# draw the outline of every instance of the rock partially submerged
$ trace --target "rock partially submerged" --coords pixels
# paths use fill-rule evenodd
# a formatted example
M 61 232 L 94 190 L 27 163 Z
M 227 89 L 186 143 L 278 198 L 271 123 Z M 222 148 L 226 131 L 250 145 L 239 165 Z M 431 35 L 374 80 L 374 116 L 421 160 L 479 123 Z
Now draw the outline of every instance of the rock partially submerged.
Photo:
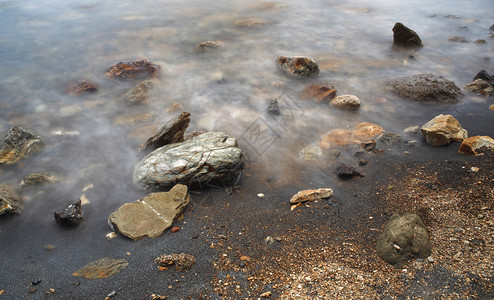
M 392 216 L 385 227 L 383 232 L 377 241 L 376 251 L 378 256 L 382 259 L 398 268 L 402 266 L 407 261 L 412 258 L 427 258 L 431 253 L 431 249 L 430 238 L 425 226 L 420 218 L 415 214 L 407 212 L 401 216 L 396 213 Z
M 54 213 L 55 220 L 58 224 L 66 226 L 75 226 L 79 224 L 82 218 L 82 210 L 81 201 L 79 198 L 78 200 L 71 204 L 66 208 L 60 211 Z
M 136 164 L 134 171 L 134 181 L 144 187 L 150 190 L 173 186 L 178 183 L 197 185 L 211 184 L 219 186 L 228 186 L 236 183 L 244 167 L 244 159 L 243 152 L 237 146 L 237 140 L 221 132 L 209 132 L 200 135 L 190 140 L 180 143 L 170 144 L 162 147 L 149 154 Z
M 118 273 L 122 270 L 126 268 L 129 263 L 127 260 L 123 259 L 105 258 L 100 259 L 92 262 L 83 267 L 72 274 L 73 276 L 77 277 L 81 276 L 90 279 L 97 279 L 106 278 L 110 276 L 114 275 Z
M 183 212 L 189 203 L 190 197 L 187 191 L 187 186 L 178 184 L 168 192 L 152 193 L 141 199 L 131 203 L 127 203 L 123 205 L 109 216 L 108 221 L 113 229 L 130 238 L 136 241 L 145 237 L 152 238 L 158 237 L 164 233 Z
M 290 201 L 291 204 L 303 203 L 304 202 L 320 200 L 324 198 L 330 198 L 333 194 L 333 190 L 330 188 L 320 188 L 318 189 L 308 190 L 304 190 L 300 191 L 291 198 Z
M 330 105 L 331 105 L 338 108 L 348 110 L 357 110 L 360 106 L 360 100 L 357 96 L 351 95 L 340 95 L 331 100 Z
M 59 179 L 55 176 L 50 174 L 40 173 L 31 173 L 33 174 L 26 175 L 18 185 L 22 188 L 29 186 L 38 185 L 50 185 L 55 183 L 59 181 Z
M 163 268 L 167 268 L 173 265 L 174 265 L 177 271 L 185 271 L 189 269 L 195 264 L 196 260 L 194 256 L 189 254 L 183 253 L 179 253 L 181 254 L 169 254 L 171 255 L 164 254 L 155 259 L 155 263 L 160 267 Z
M 156 78 L 160 70 L 160 66 L 154 64 L 148 60 L 134 60 L 136 61 L 124 62 L 120 62 L 112 66 L 107 70 L 106 75 L 108 79 L 139 79 Z
M 417 33 L 409 28 L 405 26 L 401 23 L 396 23 L 393 28 L 393 45 L 397 46 L 409 48 L 422 47 L 423 45 L 421 40 Z
M 481 70 L 480 72 L 476 74 L 476 75 L 473 79 L 474 81 L 478 79 L 481 79 L 485 81 L 491 85 L 493 88 L 494 86 L 494 76 L 492 75 L 491 75 L 484 70 Z
M 422 126 L 421 130 L 426 140 L 430 145 L 437 146 L 443 146 L 448 144 L 452 141 L 456 141 L 461 142 L 468 137 L 468 133 L 453 116 L 440 114 Z
M 390 92 L 401 98 L 423 102 L 455 103 L 457 103 L 464 96 L 462 93 L 460 88 L 453 82 L 439 75 L 428 73 L 424 73 L 388 81 L 385 84 L 385 88 L 386 92 Z
M 280 115 L 281 111 L 277 100 L 278 99 L 274 98 L 272 99 L 271 99 L 267 109 L 267 112 L 272 115 Z
M 296 56 L 294 57 L 278 56 L 276 59 L 276 63 L 279 69 L 285 73 L 288 77 L 293 78 L 308 78 L 317 76 L 319 73 L 319 67 L 317 63 L 313 58 L 309 57 Z
M 17 190 L 14 186 L 0 184 L 0 215 L 18 214 L 22 211 L 23 207 L 22 201 L 20 196 Z
M 493 86 L 488 83 L 487 81 L 480 79 L 476 79 L 476 80 L 467 84 L 464 88 L 469 91 L 486 96 L 488 96 L 492 95 L 494 90 Z
M 262 26 L 270 24 L 270 22 L 266 20 L 260 18 L 254 17 L 247 17 L 239 19 L 235 22 L 235 24 L 236 26 L 241 27 L 255 27 Z
M 151 96 L 151 91 L 154 86 L 156 83 L 156 81 L 151 79 L 152 80 L 145 80 L 139 83 L 135 86 L 128 92 L 126 96 L 127 100 L 131 103 L 138 104 L 143 104 L 149 102 L 149 100 Z
M 66 88 L 67 93 L 74 96 L 79 96 L 84 95 L 89 93 L 93 93 L 97 91 L 97 87 L 95 83 L 94 83 L 89 80 L 85 79 L 83 80 L 77 80 L 70 83 Z
M 488 136 L 473 136 L 475 137 L 470 137 L 465 139 L 460 146 L 459 150 L 458 152 L 463 154 L 472 155 L 476 155 L 474 156 L 481 154 L 486 148 L 493 149 L 494 149 L 494 139 Z
M 372 138 L 378 135 L 384 131 L 382 127 L 378 125 L 372 123 L 366 122 L 358 124 L 354 130 L 341 130 L 339 129 L 333 130 L 323 136 L 321 140 L 321 147 L 325 149 L 335 146 L 345 146 L 353 144 L 359 144 Z
M 190 112 L 183 112 L 173 119 L 168 122 L 153 136 L 149 138 L 138 147 L 138 151 L 154 150 L 169 144 L 184 142 L 184 134 L 189 125 L 190 121 Z
M 206 41 L 199 43 L 195 48 L 196 52 L 207 52 L 209 51 L 222 49 L 224 47 L 224 43 L 223 43 L 220 41 Z
M 303 93 L 305 97 L 314 99 L 315 102 L 328 104 L 326 103 L 328 103 L 336 97 L 337 91 L 333 86 L 327 85 L 313 85 L 306 88 Z
M 0 164 L 13 164 L 30 155 L 39 151 L 44 147 L 44 143 L 41 137 L 33 130 L 21 127 L 15 126 L 10 128 L 5 139 L 4 144 L 0 152 Z

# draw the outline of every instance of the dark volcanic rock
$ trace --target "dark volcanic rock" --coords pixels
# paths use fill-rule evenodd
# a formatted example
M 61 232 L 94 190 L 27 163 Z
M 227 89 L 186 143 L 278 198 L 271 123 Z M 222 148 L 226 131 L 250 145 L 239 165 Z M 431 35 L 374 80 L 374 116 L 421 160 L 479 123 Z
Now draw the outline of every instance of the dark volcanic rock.
M 376 248 L 378 256 L 384 260 L 398 268 L 402 266 L 405 262 L 411 258 L 427 258 L 431 253 L 431 247 L 429 235 L 421 219 L 415 214 L 407 212 L 401 216 L 394 214 L 390 219 L 385 227 L 383 232 L 378 239 Z
M 454 82 L 436 74 L 424 73 L 425 74 L 420 74 L 388 81 L 385 84 L 385 88 L 386 92 L 390 92 L 402 98 L 423 102 L 457 103 L 464 96 L 458 86 L 456 86 Z
M 0 215 L 16 214 L 20 213 L 23 208 L 22 202 L 18 192 L 15 187 L 7 185 L 0 184 Z
M 151 96 L 151 91 L 155 84 L 155 80 L 151 79 L 152 80 L 146 80 L 139 83 L 135 86 L 128 92 L 126 96 L 128 101 L 135 104 L 142 104 L 148 102 L 148 101 Z
M 82 211 L 81 200 L 79 199 L 74 202 L 74 203 L 70 205 L 66 208 L 61 211 L 57 212 L 54 213 L 54 216 L 57 223 L 62 225 L 69 226 L 74 226 L 79 224 L 82 218 Z
M 492 86 L 494 87 L 494 76 L 492 75 L 491 75 L 484 70 L 482 70 L 473 78 L 473 82 L 474 81 L 478 79 L 481 79 L 487 82 Z
M 106 278 L 110 276 L 114 275 L 118 273 L 122 270 L 126 268 L 129 263 L 127 260 L 123 259 L 105 258 L 100 259 L 92 262 L 80 269 L 73 273 L 72 275 L 77 277 L 80 276 L 90 279 L 97 279 Z
M 190 118 L 190 112 L 182 112 L 181 114 L 168 122 L 153 136 L 149 138 L 138 147 L 138 151 L 154 150 L 166 145 L 175 143 L 179 143 L 184 141 L 184 133 L 189 126 Z
M 85 94 L 92 93 L 97 91 L 97 85 L 92 82 L 88 80 L 79 80 L 71 82 L 66 89 L 67 93 L 71 95 L 78 96 Z
M 414 31 L 405 26 L 401 23 L 396 23 L 393 28 L 393 44 L 396 46 L 406 47 L 409 48 L 418 47 L 422 47 L 423 45 L 421 40 L 417 33 Z
M 180 143 L 170 144 L 162 147 L 152 152 L 137 163 L 134 169 L 134 181 L 147 189 L 156 189 L 169 187 L 179 183 L 197 185 L 212 184 L 220 186 L 228 186 L 236 183 L 244 167 L 244 159 L 243 152 L 237 146 L 237 140 L 221 132 L 208 132 L 196 137 L 191 140 Z
M 295 78 L 308 78 L 317 76 L 319 73 L 319 67 L 317 63 L 313 58 L 297 56 L 293 57 L 278 56 L 276 59 L 276 63 L 279 69 L 283 71 L 288 77 Z
M 12 164 L 16 163 L 25 157 L 33 153 L 40 151 L 44 147 L 44 143 L 39 135 L 35 131 L 25 128 L 17 126 L 10 128 L 5 139 L 4 144 L 0 152 L 0 164 Z
M 327 85 L 313 85 L 306 88 L 303 93 L 305 97 L 314 99 L 315 102 L 328 104 L 332 99 L 334 99 L 337 93 L 337 91 L 333 86 Z
M 338 177 L 342 179 L 348 179 L 352 178 L 356 176 L 364 177 L 365 176 L 355 170 L 355 168 L 348 166 L 347 166 L 344 164 L 339 165 L 335 171 L 335 172 Z
M 279 107 L 277 99 L 273 98 L 274 99 L 271 99 L 268 107 L 267 112 L 273 115 L 280 115 L 281 112 Z
M 148 60 L 138 60 L 130 62 L 120 62 L 112 66 L 107 70 L 106 75 L 108 79 L 143 79 L 152 77 L 153 78 L 157 77 L 160 69 L 160 66 L 154 64 Z
M 181 253 L 179 254 L 169 254 L 171 255 L 164 254 L 155 259 L 155 263 L 160 267 L 164 267 L 166 268 L 175 265 L 176 270 L 179 271 L 185 271 L 189 269 L 194 265 L 196 261 L 195 257 L 189 254 Z

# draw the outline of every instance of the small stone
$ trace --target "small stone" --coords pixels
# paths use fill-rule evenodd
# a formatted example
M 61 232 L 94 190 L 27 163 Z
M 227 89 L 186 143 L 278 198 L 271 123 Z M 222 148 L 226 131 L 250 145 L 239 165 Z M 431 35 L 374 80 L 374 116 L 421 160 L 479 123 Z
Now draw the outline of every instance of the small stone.
M 494 111 L 494 104 L 489 106 L 489 110 Z
M 29 288 L 28 291 L 30 293 L 35 293 L 37 290 L 37 288 L 33 287 L 31 288 Z
M 269 298 L 271 296 L 271 292 L 269 291 L 267 292 L 265 292 L 260 295 L 262 298 Z
M 80 269 L 73 273 L 72 275 L 76 277 L 80 276 L 84 277 L 88 279 L 95 279 L 106 278 L 110 276 L 114 275 L 118 273 L 122 270 L 128 266 L 128 261 L 123 259 L 105 258 L 100 259 L 92 262 Z
M 189 126 L 190 118 L 190 112 L 182 112 L 180 115 L 174 118 L 161 127 L 159 131 L 153 136 L 149 138 L 138 147 L 138 151 L 154 150 L 169 144 L 184 142 L 184 133 Z
M 53 175 L 42 173 L 31 173 L 33 174 L 26 175 L 23 179 L 19 184 L 20 187 L 23 188 L 27 186 L 38 185 L 46 185 L 44 186 L 50 185 L 59 181 L 59 179 Z
M 492 95 L 494 90 L 493 86 L 490 85 L 487 81 L 480 79 L 476 79 L 476 80 L 472 82 L 467 84 L 464 88 L 469 91 L 483 95 L 488 96 Z
M 309 161 L 316 160 L 322 157 L 322 152 L 321 148 L 316 145 L 311 145 L 302 149 L 299 153 L 299 159 L 306 161 Z
M 164 254 L 155 259 L 155 263 L 160 267 L 168 267 L 174 265 L 177 271 L 186 271 L 192 267 L 195 263 L 197 259 L 193 256 L 189 254 L 183 253 L 179 253 L 181 254 L 169 254 L 171 255 Z
M 362 166 L 364 166 L 368 164 L 368 161 L 364 159 L 360 159 L 359 161 L 359 165 Z
M 257 197 L 262 198 L 265 196 L 263 193 L 259 193 L 258 192 Z
M 267 236 L 264 240 L 264 242 L 268 244 L 272 244 L 274 241 L 274 240 L 271 236 Z
M 273 98 L 274 99 L 271 99 L 268 107 L 267 112 L 272 115 L 280 115 L 281 112 L 279 106 L 277 99 Z
M 418 126 L 410 126 L 412 127 L 408 127 L 403 131 L 406 133 L 416 133 L 418 132 L 420 127 Z
M 467 43 L 469 41 L 464 38 L 459 36 L 452 36 L 448 38 L 448 41 L 453 42 Z
M 47 295 L 49 295 L 55 293 L 55 289 L 51 288 L 49 290 L 44 293 Z
M 401 23 L 396 23 L 393 28 L 393 44 L 396 46 L 407 47 L 405 48 L 421 47 L 423 46 L 422 42 L 420 38 L 416 32 L 405 26 Z
M 269 24 L 270 24 L 270 22 L 260 18 L 252 17 L 245 17 L 247 18 L 242 18 L 237 20 L 235 23 L 236 26 L 241 27 L 254 27 L 263 26 Z
M 360 100 L 357 96 L 351 95 L 341 95 L 334 98 L 334 99 L 330 101 L 330 105 L 341 109 L 354 110 L 358 109 L 360 106 Z
M 0 215 L 6 215 L 17 214 L 21 212 L 23 208 L 23 204 L 17 188 L 13 186 L 0 184 Z
M 107 70 L 106 75 L 108 79 L 143 79 L 151 77 L 156 78 L 160 70 L 160 66 L 154 64 L 148 60 L 136 60 L 129 62 L 120 62 L 112 66 Z
M 366 141 L 362 143 L 361 142 L 361 147 L 366 150 L 370 152 L 371 151 L 375 149 L 376 147 L 376 141 L 374 140 L 368 140 L 370 141 Z
M 391 132 L 383 132 L 378 138 L 378 140 L 386 144 L 387 145 L 393 145 L 401 142 L 401 135 Z
M 58 224 L 66 226 L 75 226 L 79 224 L 82 218 L 82 213 L 81 200 L 79 199 L 73 203 L 63 210 L 58 212 L 54 212 L 55 219 Z
M 55 247 L 57 246 L 50 244 L 46 245 L 43 247 L 43 250 L 47 251 L 51 251 L 57 248 Z
M 118 236 L 119 235 L 115 232 L 111 232 L 105 235 L 105 236 L 107 240 L 113 239 L 114 238 Z
M 319 73 L 319 67 L 317 63 L 313 58 L 309 57 L 296 56 L 294 57 L 278 56 L 276 59 L 276 63 L 279 69 L 283 71 L 288 77 L 293 78 L 308 78 L 317 76 Z
M 172 227 L 171 232 L 174 233 L 178 232 L 180 229 L 180 227 Z
M 41 137 L 33 130 L 21 127 L 15 126 L 10 128 L 5 138 L 3 147 L 0 151 L 0 164 L 5 164 L 7 165 L 16 163 L 22 159 L 28 156 L 37 152 L 41 151 L 44 146 L 44 143 Z
M 223 48 L 224 46 L 224 44 L 220 41 L 206 41 L 202 42 L 195 47 L 195 50 L 198 52 L 205 52 L 213 50 L 217 50 Z
M 355 170 L 355 168 L 344 165 L 346 164 L 341 164 L 335 171 L 336 174 L 339 178 L 344 179 L 348 179 L 352 178 L 356 176 L 364 177 L 365 176 Z
M 434 261 L 433 257 L 432 256 L 428 256 L 430 257 L 427 257 L 427 261 L 430 263 L 433 263 Z
M 74 96 L 79 96 L 87 94 L 96 92 L 97 91 L 97 87 L 94 83 L 89 80 L 85 79 L 87 80 L 80 80 L 74 81 L 69 84 L 66 89 L 67 93 Z
M 477 44 L 487 44 L 487 41 L 483 39 L 478 39 L 474 42 Z
M 300 191 L 291 198 L 290 203 L 293 204 L 302 203 L 304 202 L 320 200 L 326 198 L 330 198 L 333 194 L 333 190 L 330 188 L 318 188 L 320 189 L 306 190 Z

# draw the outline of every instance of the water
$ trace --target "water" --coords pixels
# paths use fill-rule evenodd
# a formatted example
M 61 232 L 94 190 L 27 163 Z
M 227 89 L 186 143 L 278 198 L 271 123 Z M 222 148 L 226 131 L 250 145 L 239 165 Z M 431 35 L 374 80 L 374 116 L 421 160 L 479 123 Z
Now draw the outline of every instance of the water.
M 459 104 L 431 106 L 391 98 L 384 94 L 381 85 L 385 79 L 435 71 L 463 87 L 481 69 L 494 73 L 494 40 L 489 37 L 489 26 L 494 23 L 494 2 L 489 0 L 465 1 L 415 1 L 406 3 L 394 1 L 285 1 L 281 3 L 234 1 L 79 1 L 0 1 L 0 133 L 4 134 L 14 124 L 37 130 L 45 139 L 47 146 L 43 152 L 15 166 L 0 168 L 0 183 L 15 183 L 31 172 L 52 172 L 63 178 L 62 183 L 37 194 L 35 190 L 27 194 L 25 212 L 19 217 L 2 220 L 0 230 L 1 247 L 15 252 L 2 267 L 13 271 L 27 257 L 39 257 L 43 245 L 60 239 L 74 243 L 57 256 L 63 260 L 74 250 L 90 253 L 95 242 L 102 252 L 115 249 L 99 240 L 110 229 L 106 224 L 106 217 L 122 204 L 136 200 L 147 193 L 132 183 L 132 168 L 140 158 L 134 149 L 156 129 L 172 117 L 165 109 L 174 102 L 180 102 L 185 110 L 192 113 L 190 129 L 223 131 L 237 138 L 249 157 L 247 175 L 242 182 L 247 187 L 258 187 L 270 176 L 281 178 L 286 186 L 309 187 L 321 180 L 337 185 L 318 171 L 313 174 L 298 176 L 303 164 L 297 161 L 299 151 L 307 145 L 319 142 L 320 136 L 333 129 L 350 128 L 363 121 L 377 123 L 387 130 L 401 133 L 404 128 L 425 123 L 439 113 L 455 113 L 465 120 L 468 113 L 482 111 L 487 115 L 489 102 L 469 93 Z M 121 97 L 136 83 L 116 82 L 105 79 L 105 71 L 116 62 L 145 58 L 161 66 L 161 76 L 150 103 L 142 106 L 128 105 Z M 361 98 L 362 106 L 358 112 L 342 112 L 327 106 L 300 99 L 299 92 L 313 83 L 333 84 L 340 94 L 354 94 Z M 277 55 L 299 55 L 315 57 L 322 70 L 318 78 L 307 80 L 290 80 L 276 69 L 274 61 Z M 63 231 L 53 222 L 52 214 L 84 193 L 92 203 L 85 206 L 86 220 L 83 232 Z M 392 29 L 395 22 L 402 22 L 420 35 L 425 47 L 417 51 L 396 51 L 392 49 Z M 279 124 L 264 113 L 270 99 L 275 97 L 295 107 L 294 116 L 288 123 Z M 66 95 L 65 87 L 71 80 L 89 78 L 99 86 L 98 93 L 78 98 Z M 248 129 L 260 122 L 266 122 L 276 133 L 269 133 L 276 139 L 269 147 L 251 142 Z M 198 55 L 193 49 L 200 41 L 219 40 L 226 45 L 222 51 Z M 241 28 L 233 25 L 240 17 L 261 17 L 271 24 L 253 28 Z M 454 35 L 465 37 L 471 43 L 451 43 L 447 38 Z M 473 133 L 493 135 L 492 126 L 483 123 L 480 128 L 491 128 L 490 133 L 468 127 Z M 79 132 L 74 136 L 55 136 L 54 131 Z M 33 250 L 34 255 L 16 251 L 27 247 Z M 472 43 L 478 39 L 488 40 L 487 46 Z M 145 118 L 129 121 L 126 117 L 134 117 L 147 114 Z M 48 270 L 53 262 L 49 261 L 39 266 Z M 94 188 L 81 192 L 90 183 Z M 353 153 L 343 153 L 343 159 Z

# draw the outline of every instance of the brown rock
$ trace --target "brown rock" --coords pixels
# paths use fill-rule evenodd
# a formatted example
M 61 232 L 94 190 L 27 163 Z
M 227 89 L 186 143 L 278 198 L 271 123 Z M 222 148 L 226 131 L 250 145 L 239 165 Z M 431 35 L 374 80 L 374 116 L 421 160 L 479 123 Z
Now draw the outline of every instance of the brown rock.
M 467 84 L 464 88 L 469 91 L 487 96 L 492 95 L 494 90 L 494 89 L 487 81 L 480 79 L 476 79 L 476 80 L 472 82 Z
M 149 138 L 138 147 L 138 151 L 154 150 L 168 144 L 183 142 L 184 140 L 184 133 L 189 126 L 190 118 L 190 113 L 186 112 L 182 112 L 181 114 L 168 122 L 153 136 Z
M 19 214 L 23 208 L 21 198 L 16 188 L 12 186 L 0 184 L 0 215 Z
M 207 132 L 204 131 L 195 130 L 184 134 L 184 141 L 190 140 L 197 136 L 201 135 Z
M 4 144 L 0 152 L 0 164 L 12 164 L 16 163 L 25 157 L 29 155 L 39 151 L 44 147 L 44 143 L 39 135 L 35 131 L 25 128 L 15 126 L 10 128 L 5 139 Z
M 318 188 L 320 189 L 306 190 L 300 191 L 291 198 L 290 201 L 291 204 L 295 204 L 305 202 L 311 201 L 320 200 L 324 198 L 330 198 L 333 194 L 333 190 L 330 188 Z
M 458 153 L 460 153 L 470 155 L 475 155 L 475 156 L 480 154 L 484 152 L 481 150 L 487 148 L 494 149 L 494 139 L 488 136 L 473 136 L 475 137 L 466 138 L 462 143 L 460 146 Z
M 321 143 L 321 147 L 327 149 L 333 146 L 344 146 L 352 144 L 359 144 L 372 138 L 383 132 L 383 128 L 375 124 L 364 122 L 357 125 L 356 129 L 351 131 L 349 130 L 334 130 L 328 133 L 322 137 Z
M 181 103 L 178 102 L 174 102 L 168 106 L 165 110 L 165 112 L 169 114 L 174 113 L 179 111 L 183 111 L 184 109 Z
M 172 227 L 171 232 L 174 233 L 180 231 L 180 227 Z
M 467 131 L 461 127 L 460 123 L 451 115 L 444 115 L 442 114 L 437 116 L 422 126 L 421 130 L 424 136 L 429 144 L 435 146 L 441 146 L 449 144 L 452 141 L 456 141 L 461 142 L 468 137 Z
M 333 86 L 325 85 L 314 85 L 308 87 L 304 90 L 303 94 L 306 98 L 310 98 L 314 99 L 315 102 L 328 104 L 336 95 L 337 91 Z
M 151 91 L 154 86 L 156 83 L 156 81 L 151 79 L 152 80 L 146 80 L 139 83 L 135 86 L 128 92 L 126 96 L 128 101 L 135 104 L 143 104 L 149 102 L 149 100 L 151 96 Z
M 97 91 L 97 87 L 94 83 L 89 80 L 85 79 L 86 80 L 80 80 L 74 81 L 69 84 L 66 89 L 67 93 L 71 95 L 78 96 L 85 94 L 92 93 Z
M 266 25 L 270 23 L 270 22 L 263 19 L 258 18 L 254 17 L 245 17 L 247 18 L 242 18 L 236 21 L 235 24 L 236 26 L 243 27 L 254 27 Z
M 195 50 L 198 52 L 205 52 L 213 50 L 217 50 L 223 48 L 224 46 L 224 44 L 220 41 L 206 41 L 202 42 L 195 47 Z
M 129 264 L 127 260 L 122 259 L 104 258 L 92 262 L 80 269 L 73 273 L 72 275 L 77 277 L 81 276 L 90 279 L 97 279 L 106 278 L 110 276 L 114 275 L 118 273 L 122 270 Z
M 107 79 L 143 79 L 152 77 L 153 78 L 157 78 L 160 68 L 160 66 L 154 64 L 148 60 L 137 60 L 130 62 L 120 62 L 110 67 L 106 73 Z
M 331 105 L 338 108 L 348 110 L 355 110 L 359 108 L 360 106 L 360 99 L 357 97 L 353 95 L 340 95 L 331 100 L 330 105 Z
M 317 76 L 319 73 L 319 67 L 317 63 L 313 58 L 309 57 L 304 57 L 298 56 L 292 57 L 278 56 L 276 59 L 276 63 L 279 69 L 283 71 L 288 77 L 295 78 L 308 78 Z
M 396 46 L 406 47 L 409 48 L 418 47 L 422 47 L 423 45 L 421 40 L 417 33 L 409 28 L 405 26 L 401 23 L 396 23 L 393 28 L 393 44 Z
M 168 267 L 174 265 L 177 271 L 185 271 L 189 269 L 194 265 L 196 260 L 194 256 L 193 256 L 189 254 L 182 253 L 178 254 L 172 254 L 168 255 L 164 254 L 155 259 L 155 262 L 158 266 L 163 267 Z

